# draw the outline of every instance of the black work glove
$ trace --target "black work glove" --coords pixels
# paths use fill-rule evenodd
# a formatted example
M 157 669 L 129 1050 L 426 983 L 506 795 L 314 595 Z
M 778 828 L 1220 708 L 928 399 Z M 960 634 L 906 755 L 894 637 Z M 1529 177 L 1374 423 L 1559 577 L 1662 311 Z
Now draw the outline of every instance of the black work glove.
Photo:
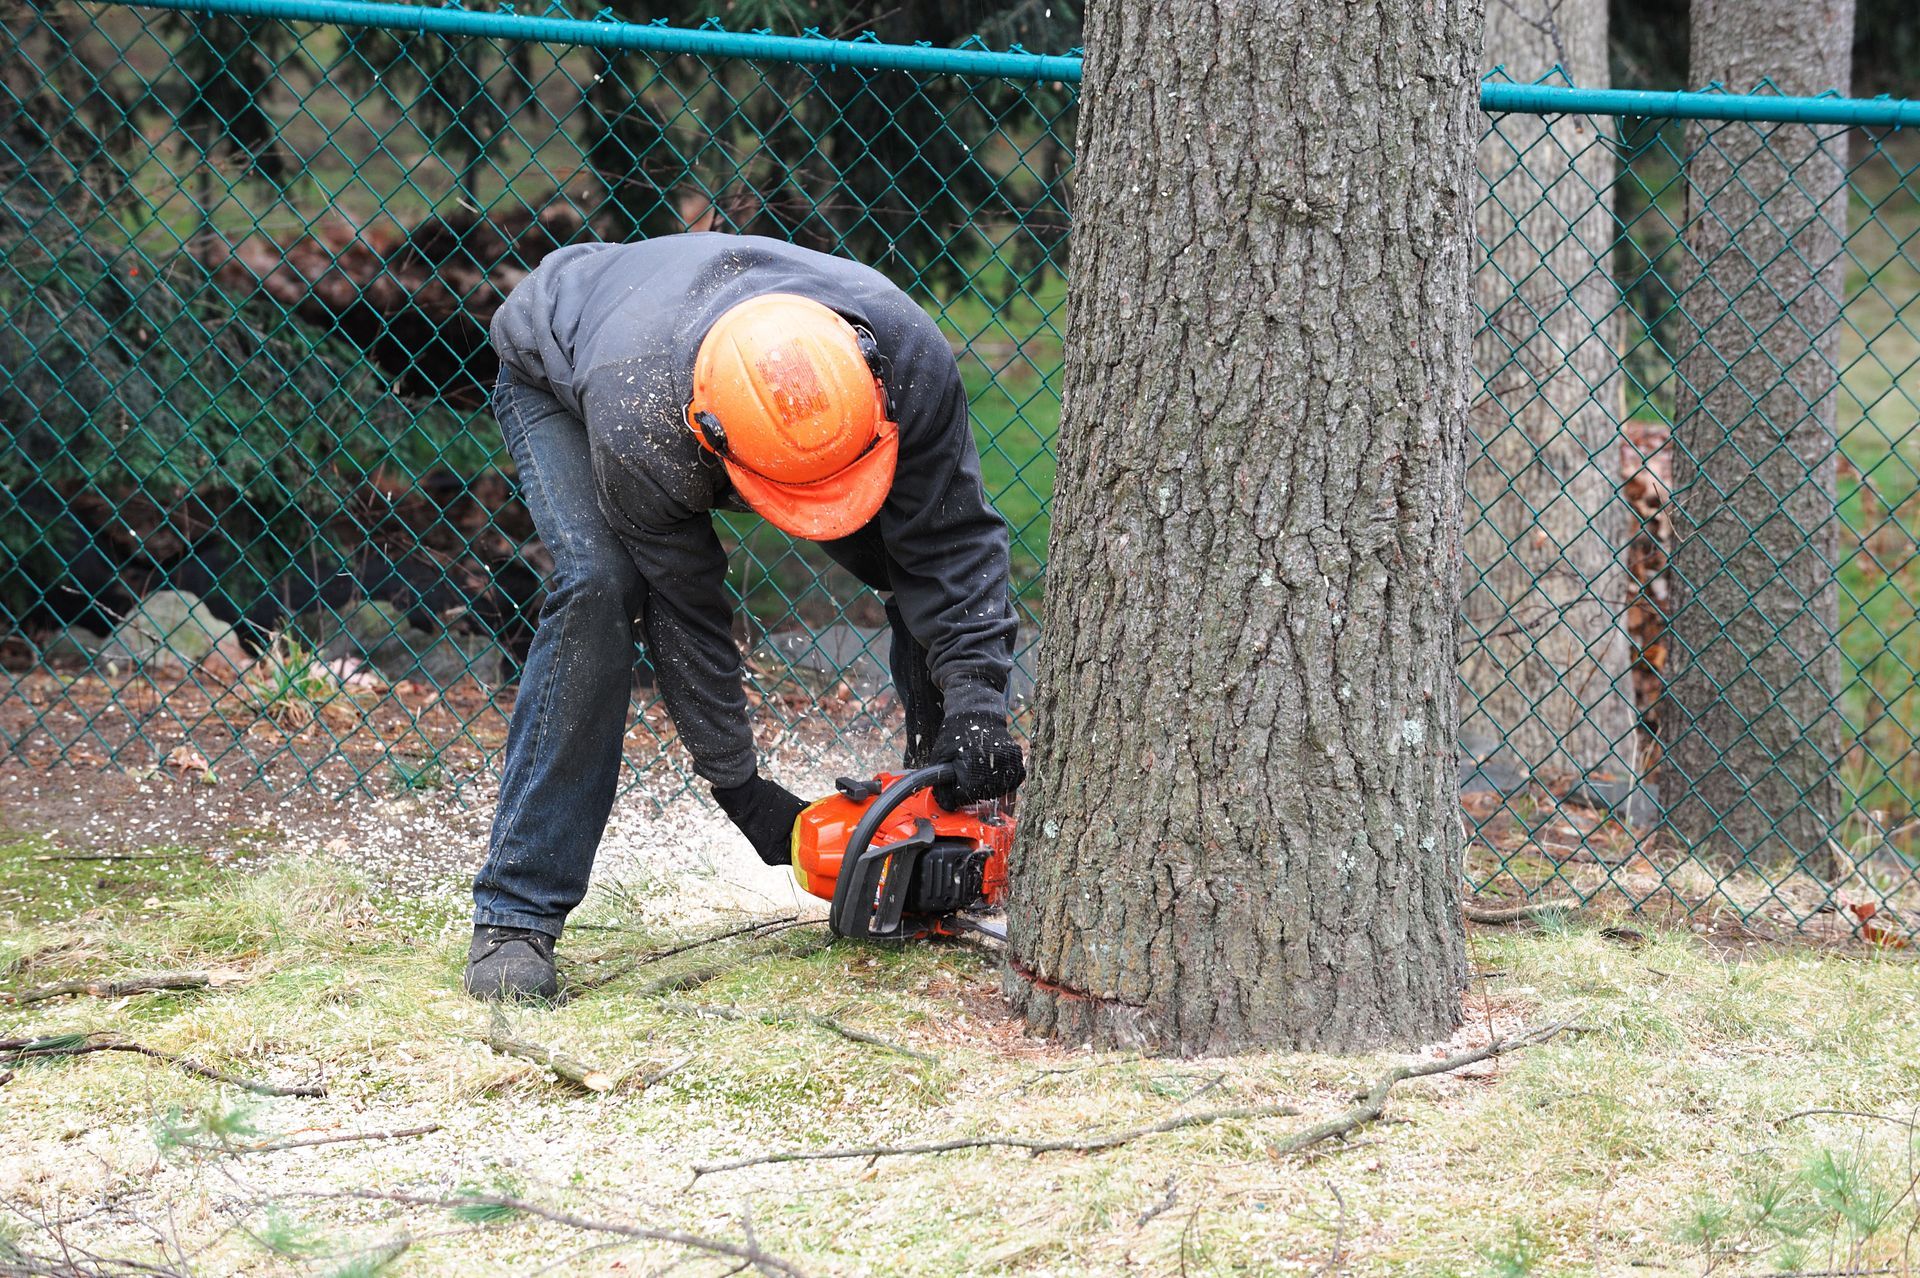
M 934 799 L 942 807 L 952 811 L 970 803 L 1002 797 L 1013 792 L 1027 777 L 1021 749 L 1011 737 L 1004 714 L 975 711 L 947 715 L 931 752 L 932 764 L 952 764 L 956 777 L 955 782 L 934 787 Z
M 763 861 L 768 865 L 783 866 L 791 864 L 791 841 L 796 823 L 807 804 L 777 783 L 767 780 L 756 773 L 741 785 L 728 788 L 712 787 L 713 797 L 728 817 L 746 837 Z

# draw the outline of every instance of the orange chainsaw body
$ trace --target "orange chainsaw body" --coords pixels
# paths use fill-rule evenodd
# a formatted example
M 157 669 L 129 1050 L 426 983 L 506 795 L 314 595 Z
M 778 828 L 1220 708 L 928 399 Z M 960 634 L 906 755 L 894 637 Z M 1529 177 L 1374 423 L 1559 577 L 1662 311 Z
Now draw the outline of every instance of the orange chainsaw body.
M 925 845 L 929 837 L 939 845 L 963 845 L 986 853 L 981 873 L 979 898 L 965 908 L 997 908 L 1004 900 L 1007 876 L 1007 858 L 1015 832 L 1009 803 L 1001 801 L 976 804 L 955 813 L 940 807 L 930 787 L 907 795 L 882 819 L 867 841 L 867 847 L 882 849 L 916 840 Z M 792 842 L 792 863 L 797 883 L 807 893 L 832 902 L 851 836 L 882 790 L 907 774 L 882 772 L 869 781 L 841 781 L 839 791 L 809 804 L 797 821 Z

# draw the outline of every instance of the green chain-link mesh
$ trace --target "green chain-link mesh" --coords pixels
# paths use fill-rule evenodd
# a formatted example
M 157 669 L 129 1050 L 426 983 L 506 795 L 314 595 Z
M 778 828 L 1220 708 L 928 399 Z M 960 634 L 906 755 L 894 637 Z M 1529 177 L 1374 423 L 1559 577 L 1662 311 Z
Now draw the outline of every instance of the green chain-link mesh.
M 1022 629 L 1018 699 L 1029 690 L 1052 485 L 1076 70 L 1073 60 L 641 28 L 436 8 L 411 23 L 391 7 L 309 0 L 216 0 L 217 14 L 111 4 L 0 7 L 15 54 L 0 64 L 0 480 L 0 726 L 9 755 L 31 767 L 112 765 L 330 790 L 467 785 L 495 772 L 546 568 L 487 410 L 486 321 L 511 286 L 557 244 L 705 228 L 769 234 L 869 261 L 909 288 L 948 330 L 969 387 L 990 495 L 1011 524 Z M 1462 786 L 1472 887 L 1487 895 L 1728 906 L 1750 925 L 1904 940 L 1920 934 L 1920 621 L 1920 218 L 1914 133 L 1794 113 L 1781 98 L 1675 98 L 1651 119 L 1531 88 L 1503 105 L 1491 84 L 1478 229 L 1483 245 L 1461 657 Z M 767 748 L 809 761 L 877 766 L 897 750 L 880 606 L 817 553 L 751 520 L 728 521 L 744 645 Z M 641 655 L 627 760 L 633 781 L 687 776 Z

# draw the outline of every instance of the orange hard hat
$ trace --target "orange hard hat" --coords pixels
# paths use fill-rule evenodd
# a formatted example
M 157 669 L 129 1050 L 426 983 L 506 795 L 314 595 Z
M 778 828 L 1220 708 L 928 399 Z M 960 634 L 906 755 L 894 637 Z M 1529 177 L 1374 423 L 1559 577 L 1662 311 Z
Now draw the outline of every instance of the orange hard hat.
M 897 460 L 898 434 L 878 371 L 879 357 L 872 340 L 827 306 L 799 295 L 774 293 L 747 299 L 724 312 L 704 336 L 696 357 L 688 423 L 704 447 L 722 458 L 736 491 L 754 511 L 790 535 L 812 540 L 830 540 L 850 535 L 875 516 L 890 489 Z

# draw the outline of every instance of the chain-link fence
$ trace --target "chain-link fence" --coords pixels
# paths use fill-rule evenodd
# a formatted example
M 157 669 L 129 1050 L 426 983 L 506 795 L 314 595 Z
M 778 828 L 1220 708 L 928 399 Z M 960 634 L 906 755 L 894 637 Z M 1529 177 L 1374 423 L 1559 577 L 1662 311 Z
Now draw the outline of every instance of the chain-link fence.
M 1616 890 L 1635 902 L 1721 900 L 1789 927 L 1815 924 L 1903 943 L 1920 924 L 1915 802 L 1920 793 L 1920 628 L 1914 617 L 1920 594 L 1920 205 L 1915 181 L 1920 104 L 1753 95 L 1588 93 L 1489 82 L 1482 91 L 1490 126 L 1482 141 L 1476 366 L 1484 392 L 1473 405 L 1461 674 L 1464 801 L 1473 833 L 1470 878 L 1479 888 Z
M 990 495 L 1011 524 L 1022 627 L 1016 701 L 1030 684 L 1053 474 L 1076 59 L 315 0 L 170 0 L 168 6 L 0 7 L 16 56 L 0 61 L 0 466 L 10 496 L 0 530 L 0 722 L 11 758 L 348 789 L 464 785 L 493 774 L 547 568 L 486 409 L 488 319 L 512 285 L 556 245 L 705 228 L 774 235 L 876 264 L 941 318 L 969 387 Z M 1905 940 L 1920 923 L 1920 684 L 1920 302 L 1920 225 L 1913 104 L 1603 93 L 1489 82 L 1478 229 L 1485 246 L 1461 661 L 1462 779 L 1472 886 L 1488 893 L 1733 903 L 1744 917 Z M 813 761 L 882 764 L 898 748 L 880 605 L 812 548 L 726 517 L 741 633 L 765 748 Z M 628 766 L 663 796 L 687 775 L 639 652 Z

